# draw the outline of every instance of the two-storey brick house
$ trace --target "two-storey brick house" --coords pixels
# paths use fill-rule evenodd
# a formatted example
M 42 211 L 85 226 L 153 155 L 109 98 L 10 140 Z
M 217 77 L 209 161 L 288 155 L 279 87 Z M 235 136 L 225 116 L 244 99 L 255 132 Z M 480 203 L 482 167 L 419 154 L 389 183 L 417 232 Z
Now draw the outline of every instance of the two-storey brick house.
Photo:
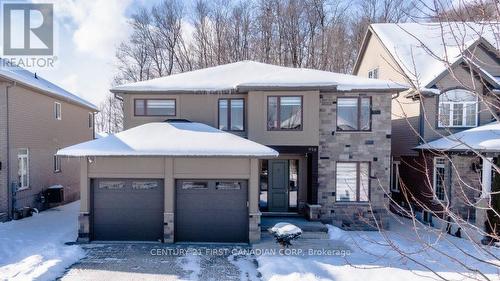
M 2 60 L 0 68 L 0 221 L 17 217 L 26 209 L 33 208 L 42 209 L 47 206 L 42 197 L 42 193 L 52 186 L 61 186 L 64 191 L 64 202 L 70 202 L 78 199 L 80 192 L 79 162 L 74 159 L 67 158 L 63 159 L 54 155 L 58 150 L 66 146 L 93 139 L 94 133 L 93 117 L 97 109 L 93 104 L 22 68 L 8 65 L 7 61 Z
M 308 69 L 295 69 L 248 61 L 234 63 L 115 87 L 111 91 L 124 101 L 124 132 L 61 150 L 59 154 L 82 157 L 82 208 L 80 218 L 80 240 L 142 240 L 224 242 L 254 242 L 260 239 L 260 218 L 262 214 L 284 215 L 292 213 L 330 222 L 351 229 L 367 229 L 375 220 L 386 227 L 390 167 L 390 142 L 391 138 L 390 115 L 391 97 L 406 88 L 396 83 Z M 115 204 L 108 206 L 116 195 L 129 205 Z M 148 205 L 144 201 L 164 196 Z
M 392 104 L 392 154 L 393 158 L 391 191 L 393 198 L 400 206 L 414 211 L 425 220 L 431 220 L 432 215 L 448 220 L 449 210 L 458 215 L 453 221 L 457 223 L 475 223 L 477 212 L 481 208 L 475 208 L 478 197 L 486 196 L 483 187 L 489 190 L 491 170 L 492 163 L 500 152 L 490 145 L 488 149 L 482 148 L 475 141 L 461 145 L 451 145 L 451 140 L 459 142 L 461 137 L 477 134 L 479 140 L 482 132 L 487 131 L 491 141 L 495 142 L 496 126 L 489 126 L 498 114 L 498 103 L 500 84 L 500 59 L 498 35 L 500 24 L 493 22 L 486 23 L 442 22 L 431 23 L 372 24 L 366 33 L 353 73 L 358 76 L 371 77 L 411 84 L 411 89 L 393 97 Z M 478 225 L 483 226 L 484 219 L 480 219 Z

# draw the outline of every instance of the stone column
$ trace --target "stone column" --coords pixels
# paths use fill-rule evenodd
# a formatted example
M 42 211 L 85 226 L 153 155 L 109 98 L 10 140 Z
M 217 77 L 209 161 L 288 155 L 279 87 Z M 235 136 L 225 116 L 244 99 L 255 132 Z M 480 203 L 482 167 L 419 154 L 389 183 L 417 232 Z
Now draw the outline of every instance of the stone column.
M 487 209 L 489 205 L 490 201 L 491 185 L 492 184 L 491 179 L 492 164 L 493 158 L 489 157 L 484 157 L 482 165 L 482 182 L 481 180 L 482 191 L 476 207 L 476 226 L 482 229 L 486 228 L 485 227 L 485 222 L 487 219 Z

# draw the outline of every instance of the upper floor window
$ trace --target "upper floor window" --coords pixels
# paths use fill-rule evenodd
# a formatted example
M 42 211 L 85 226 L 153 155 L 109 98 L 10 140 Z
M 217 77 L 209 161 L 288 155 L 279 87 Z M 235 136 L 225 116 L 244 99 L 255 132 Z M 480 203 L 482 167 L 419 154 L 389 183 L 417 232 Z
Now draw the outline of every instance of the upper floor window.
M 55 102 L 54 105 L 54 118 L 57 120 L 62 120 L 62 117 L 61 104 L 57 102 Z
M 176 99 L 134 99 L 134 116 L 176 116 Z
M 379 69 L 378 67 L 373 69 L 372 69 L 368 71 L 368 78 L 378 79 L 379 77 Z
M 269 96 L 267 106 L 268 110 L 267 117 L 267 124 L 268 130 L 302 130 L 302 96 Z
M 22 189 L 23 188 L 28 188 L 29 186 L 29 151 L 27 148 L 23 148 L 18 150 L 18 181 L 18 187 Z
M 218 115 L 219 113 L 218 122 L 218 127 L 220 130 L 233 131 L 245 131 L 244 124 L 245 104 L 244 99 L 220 99 L 218 105 Z
M 337 162 L 336 167 L 336 201 L 355 202 L 369 202 L 369 186 L 370 164 L 369 162 Z
M 439 96 L 439 104 L 438 123 L 439 127 L 473 127 L 477 126 L 478 99 L 476 95 L 469 91 L 461 89 L 454 89 L 456 90 L 451 90 L 444 93 Z
M 360 97 L 346 98 L 342 97 L 337 99 L 337 130 L 342 131 L 371 131 L 371 97 Z

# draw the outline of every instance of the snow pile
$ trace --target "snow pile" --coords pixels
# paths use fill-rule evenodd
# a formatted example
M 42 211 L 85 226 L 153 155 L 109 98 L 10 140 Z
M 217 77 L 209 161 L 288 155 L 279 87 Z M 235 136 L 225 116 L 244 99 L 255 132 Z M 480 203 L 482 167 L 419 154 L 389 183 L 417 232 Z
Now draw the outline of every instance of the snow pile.
M 430 83 L 449 67 L 447 66 L 454 63 L 460 59 L 463 51 L 471 46 L 482 38 L 497 49 L 500 49 L 500 43 L 496 34 L 500 31 L 500 24 L 493 22 L 486 23 L 458 22 L 438 22 L 434 23 L 400 23 L 396 24 L 388 23 L 372 24 L 371 27 L 397 62 L 401 67 L 406 76 L 413 80 L 414 84 L 420 87 L 431 87 Z
M 67 246 L 64 242 L 75 241 L 77 237 L 77 219 L 79 207 L 79 202 L 75 202 L 70 204 L 42 212 L 40 214 L 20 220 L 4 223 L 0 223 L 0 280 L 18 280 L 22 281 L 29 280 L 54 280 L 63 274 L 65 269 L 80 259 L 84 257 L 84 251 L 77 245 Z
M 173 75 L 139 82 L 122 85 L 116 87 L 110 90 L 115 93 L 130 92 L 161 92 L 172 91 L 181 92 L 185 91 L 192 92 L 219 92 L 236 91 L 241 88 L 244 92 L 247 88 L 274 87 L 310 87 L 314 89 L 325 88 L 333 89 L 336 88 L 341 91 L 348 91 L 358 89 L 381 89 L 406 90 L 407 86 L 393 82 L 359 77 L 355 76 L 311 69 L 285 67 L 251 61 L 248 60 Z
M 268 147 L 230 133 L 222 131 L 201 123 L 192 123 L 182 122 L 176 123 L 158 122 L 144 124 L 119 133 L 102 138 L 82 143 L 59 150 L 57 154 L 63 156 L 220 156 L 243 157 L 273 157 L 278 156 L 278 152 Z
M 277 243 L 284 247 L 288 247 L 291 246 L 291 241 L 297 239 L 301 236 L 302 232 L 302 230 L 298 227 L 292 224 L 283 222 L 281 222 L 276 224 L 271 228 L 267 230 L 276 237 L 275 238 Z
M 276 224 L 271 228 L 268 231 L 275 235 L 281 237 L 284 236 L 289 236 L 300 235 L 303 231 L 298 227 L 292 224 L 283 222 L 281 222 Z
M 79 104 L 89 108 L 98 111 L 97 107 L 93 104 L 80 97 L 69 92 L 56 85 L 29 71 L 20 67 L 12 65 L 6 60 L 0 58 L 0 77 L 2 77 L 41 91 L 55 96 L 58 98 Z
M 351 250 L 346 256 L 329 255 L 308 255 L 308 243 L 304 242 L 302 248 L 296 246 L 292 249 L 303 251 L 304 255 L 262 255 L 257 257 L 260 272 L 264 280 L 273 281 L 285 281 L 364 280 L 382 281 L 421 280 L 440 280 L 440 278 L 431 272 L 434 271 L 447 280 L 486 280 L 480 274 L 467 271 L 460 263 L 464 264 L 472 269 L 477 269 L 491 280 L 499 280 L 500 274 L 500 262 L 494 258 L 500 255 L 500 249 L 493 247 L 488 247 L 489 255 L 480 250 L 481 246 L 473 243 L 468 240 L 455 237 L 446 234 L 437 229 L 418 225 L 416 232 L 411 220 L 400 218 L 391 220 L 391 230 L 382 232 L 346 231 L 329 225 L 329 232 L 330 240 L 324 241 L 326 250 L 332 249 L 329 243 L 348 246 Z M 313 240 L 310 245 L 316 245 L 317 240 Z M 399 253 L 404 253 L 406 257 Z
M 462 131 L 416 147 L 416 149 L 431 149 L 449 151 L 459 151 L 470 150 L 472 149 L 484 152 L 500 152 L 500 122 L 494 122 L 489 124 Z

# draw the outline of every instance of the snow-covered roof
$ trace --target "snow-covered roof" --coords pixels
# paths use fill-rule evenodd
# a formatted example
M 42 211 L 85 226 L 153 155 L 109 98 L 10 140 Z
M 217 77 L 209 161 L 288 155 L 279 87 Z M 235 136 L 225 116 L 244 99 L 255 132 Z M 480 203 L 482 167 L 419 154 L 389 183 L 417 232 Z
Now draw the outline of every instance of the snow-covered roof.
M 486 125 L 480 126 L 447 136 L 431 142 L 417 146 L 416 149 L 426 149 L 448 151 L 454 151 L 477 150 L 483 152 L 500 152 L 500 122 L 493 122 Z
M 89 108 L 96 111 L 98 110 L 96 106 L 90 102 L 78 96 L 67 91 L 62 88 L 23 68 L 10 64 L 7 60 L 0 58 L 0 77 L 15 82 L 42 92 L 46 94 L 51 95 L 57 98 Z
M 96 132 L 95 135 L 95 139 L 98 139 L 103 138 L 108 136 L 109 134 L 105 132 Z
M 289 88 L 336 89 L 340 91 L 363 90 L 406 90 L 408 86 L 389 81 L 364 78 L 356 76 L 303 68 L 293 68 L 261 63 L 247 60 L 173 75 L 150 80 L 116 86 L 110 90 L 115 93 L 138 92 L 166 92 L 170 91 L 183 92 L 221 92 L 265 88 Z
M 500 33 L 500 22 L 477 23 L 467 22 L 437 22 L 435 23 L 388 23 L 372 24 L 371 28 L 385 46 L 402 69 L 407 77 L 411 79 L 415 86 L 424 87 L 431 87 L 431 83 L 452 64 L 456 62 L 461 58 L 464 51 L 482 38 L 491 45 L 498 50 L 500 43 L 498 37 Z
M 119 133 L 68 147 L 58 151 L 56 155 L 77 157 L 84 156 L 157 156 L 214 157 L 218 156 L 225 157 L 273 157 L 278 156 L 278 152 L 268 147 L 230 133 L 222 131 L 201 123 L 179 122 L 154 122 L 138 126 Z

